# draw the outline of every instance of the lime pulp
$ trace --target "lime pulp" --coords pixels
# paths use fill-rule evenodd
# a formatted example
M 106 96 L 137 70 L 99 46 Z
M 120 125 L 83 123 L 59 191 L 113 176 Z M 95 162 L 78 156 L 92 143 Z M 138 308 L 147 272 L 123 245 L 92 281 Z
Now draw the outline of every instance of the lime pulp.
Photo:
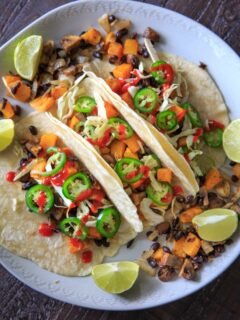
M 0 151 L 1 151 L 7 148 L 11 143 L 13 139 L 14 135 L 14 124 L 13 120 L 9 119 L 2 119 L 4 120 L 0 120 Z
M 240 163 L 240 119 L 236 119 L 229 124 L 225 130 L 223 134 L 223 147 L 226 154 L 230 160 Z

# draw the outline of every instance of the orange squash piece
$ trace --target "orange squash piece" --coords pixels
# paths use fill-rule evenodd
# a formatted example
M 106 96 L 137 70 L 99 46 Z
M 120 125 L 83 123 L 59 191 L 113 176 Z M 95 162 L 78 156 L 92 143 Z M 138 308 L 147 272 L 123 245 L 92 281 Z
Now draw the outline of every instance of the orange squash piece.
M 240 164 L 238 163 L 236 164 L 232 167 L 232 170 L 233 174 L 239 178 L 240 178 Z
M 126 92 L 125 92 L 122 94 L 121 95 L 122 100 L 123 100 L 127 103 L 130 108 L 135 109 L 135 108 L 132 96 L 130 94 L 127 90 Z
M 50 147 L 51 147 L 55 146 L 57 142 L 58 136 L 52 133 L 45 133 L 47 134 L 43 134 L 40 139 L 40 146 L 45 150 Z
M 74 129 L 75 125 L 79 122 L 79 120 L 75 115 L 69 120 L 68 125 L 71 129 Z
M 134 133 L 131 137 L 125 140 L 123 140 L 123 141 L 130 149 L 133 153 L 137 153 L 140 149 L 140 147 L 138 141 L 140 141 L 140 138 L 135 134 Z
M 66 93 L 68 89 L 67 86 L 60 85 L 60 86 L 53 87 L 51 90 L 51 96 L 56 100 L 58 99 L 65 94 L 65 91 Z
M 222 181 L 222 177 L 220 172 L 217 168 L 213 168 L 209 170 L 205 178 L 204 186 L 206 190 L 210 190 L 212 189 L 218 184 Z
M 156 261 L 160 262 L 163 257 L 164 253 L 163 249 L 161 248 L 158 249 L 154 252 L 153 257 Z
M 9 96 L 13 96 L 16 100 L 18 100 L 22 102 L 28 102 L 31 96 L 31 88 L 20 80 L 18 80 L 14 82 L 10 82 L 8 85 L 8 90 Z
M 119 78 L 126 79 L 130 78 L 131 72 L 133 68 L 134 67 L 130 64 L 124 63 L 122 64 L 117 66 L 112 70 L 114 71 L 112 71 L 115 78 Z
M 120 59 L 123 55 L 123 47 L 120 43 L 116 42 L 111 42 L 109 45 L 108 50 L 107 52 L 109 56 L 116 56 Z
M 122 158 L 125 151 L 126 147 L 125 143 L 123 141 L 119 141 L 118 140 L 114 141 L 111 145 L 110 150 L 112 156 L 117 160 L 121 159 Z
M 157 180 L 159 181 L 171 183 L 173 175 L 171 169 L 167 168 L 159 168 L 157 171 Z
M 179 122 L 182 121 L 187 111 L 187 110 L 184 109 L 177 105 L 173 105 L 170 109 L 172 111 L 176 113 L 177 118 Z
M 120 80 L 112 78 L 110 78 L 106 80 L 106 82 L 109 86 L 113 92 L 118 93 L 120 93 L 121 92 L 122 84 Z
M 132 152 L 130 148 L 127 148 L 124 153 L 124 157 L 131 158 L 139 159 L 138 154 L 133 152 Z
M 4 117 L 4 118 L 9 119 L 13 118 L 15 114 L 14 110 L 12 106 L 8 100 L 5 99 L 4 98 L 2 103 L 0 103 L 0 110 Z
M 48 110 L 54 106 L 55 104 L 55 99 L 52 97 L 48 95 L 44 95 L 46 96 L 41 96 L 35 99 L 30 102 L 30 106 L 34 109 L 40 112 L 44 112 Z
M 111 104 L 108 102 L 106 101 L 104 102 L 107 116 L 108 120 L 109 119 L 113 117 L 117 117 L 119 114 L 119 113 L 115 107 Z
M 131 184 L 131 188 L 133 189 L 137 189 L 138 188 L 146 181 L 144 177 L 143 179 L 141 179 L 136 182 Z
M 135 39 L 126 39 L 124 45 L 124 52 L 123 50 L 124 55 L 130 54 L 135 55 L 137 55 L 138 51 L 138 41 Z
M 105 37 L 105 50 L 108 50 L 109 44 L 115 42 L 116 42 L 116 34 L 115 36 L 114 32 L 109 32 Z
M 43 160 L 35 164 L 30 173 L 30 177 L 34 179 L 41 179 L 42 177 L 39 173 L 47 171 L 45 170 L 46 164 L 46 160 Z
M 100 43 L 101 39 L 101 34 L 98 30 L 94 28 L 90 28 L 88 31 L 81 36 L 81 39 L 85 40 L 86 42 L 93 45 L 98 45 L 96 44 Z
M 102 239 L 102 235 L 100 234 L 96 228 L 97 227 L 88 227 L 88 237 L 96 239 Z
M 191 257 L 195 257 L 197 254 L 201 246 L 201 241 L 195 234 L 191 233 L 190 232 L 184 242 L 183 246 L 183 250 L 187 255 Z
M 186 238 L 184 237 L 182 237 L 178 240 L 174 240 L 172 252 L 173 252 L 173 254 L 180 258 L 184 258 L 186 257 L 186 253 L 183 250 L 183 246 L 185 242 Z
M 179 218 L 182 223 L 188 223 L 192 222 L 192 219 L 196 216 L 203 212 L 203 210 L 199 207 L 194 207 L 190 208 L 186 210 L 181 213 L 180 212 Z

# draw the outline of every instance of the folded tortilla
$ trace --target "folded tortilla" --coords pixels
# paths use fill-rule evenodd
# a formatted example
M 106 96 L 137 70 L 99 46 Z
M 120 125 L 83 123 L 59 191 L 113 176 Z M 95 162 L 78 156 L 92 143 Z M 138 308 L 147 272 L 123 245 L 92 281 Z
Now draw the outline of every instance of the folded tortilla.
M 0 203 L 1 207 L 0 216 L 0 244 L 10 251 L 18 255 L 29 259 L 36 263 L 41 267 L 53 272 L 64 275 L 73 276 L 84 276 L 89 274 L 93 266 L 101 262 L 105 256 L 112 256 L 116 254 L 120 246 L 126 243 L 135 237 L 138 232 L 142 230 L 142 224 L 138 217 L 136 209 L 117 181 L 113 177 L 92 154 L 91 150 L 79 141 L 75 139 L 69 130 L 65 130 L 64 126 L 58 126 L 58 120 L 50 120 L 46 114 L 40 113 L 32 113 L 20 121 L 15 126 L 15 138 L 12 145 L 0 154 L 0 165 L 1 171 L 0 190 L 1 198 Z M 113 238 L 109 240 L 110 244 L 109 248 L 101 247 L 97 247 L 92 240 L 93 261 L 87 264 L 81 262 L 79 255 L 69 253 L 67 242 L 67 237 L 61 233 L 57 233 L 50 237 L 42 237 L 38 232 L 39 224 L 47 220 L 46 217 L 29 212 L 25 204 L 25 191 L 21 191 L 21 183 L 10 183 L 5 180 L 6 172 L 16 169 L 23 154 L 22 148 L 19 144 L 20 139 L 26 139 L 30 133 L 28 127 L 32 125 L 36 126 L 40 134 L 42 133 L 53 132 L 58 135 L 63 144 L 69 148 L 95 177 L 105 190 L 106 193 L 112 202 L 122 215 L 122 222 L 119 231 Z
M 95 96 L 96 101 L 99 94 L 101 99 L 110 103 L 115 107 L 122 116 L 131 126 L 140 138 L 161 161 L 164 166 L 171 169 L 178 180 L 178 183 L 182 185 L 185 193 L 195 195 L 198 191 L 199 188 L 192 170 L 187 162 L 176 150 L 169 142 L 166 137 L 131 109 L 117 94 L 113 93 L 109 87 L 103 79 L 99 78 L 91 71 L 86 71 L 86 73 L 77 80 L 75 85 L 62 97 L 58 100 L 58 106 L 57 115 L 61 121 L 66 122 L 68 117 L 70 116 L 73 111 L 74 105 L 76 100 L 81 94 L 86 95 Z M 71 130 L 75 137 L 86 142 L 94 153 L 98 154 L 94 147 L 82 138 L 82 137 Z M 104 117 L 104 105 L 101 109 L 101 101 L 99 101 L 98 107 L 100 107 L 100 117 Z M 116 175 L 115 171 L 110 167 L 111 174 Z

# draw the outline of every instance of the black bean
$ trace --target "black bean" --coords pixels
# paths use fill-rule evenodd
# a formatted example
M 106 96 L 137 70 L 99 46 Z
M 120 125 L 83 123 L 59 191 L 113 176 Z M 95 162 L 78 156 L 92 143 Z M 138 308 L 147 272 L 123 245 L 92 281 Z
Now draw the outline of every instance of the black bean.
M 119 29 L 121 30 L 117 31 L 116 36 L 117 39 L 120 39 L 124 36 L 128 34 L 128 29 L 126 28 L 122 28 L 124 29 Z
M 192 195 L 190 195 L 186 197 L 186 202 L 184 203 L 189 204 L 193 203 L 194 199 L 194 196 Z
M 239 179 L 236 175 L 233 175 L 232 174 L 231 179 L 234 183 L 236 183 L 240 180 Z
M 38 131 L 36 127 L 32 125 L 30 127 L 29 125 L 29 130 L 31 134 L 35 136 L 36 135 L 38 134 Z
M 0 111 L 0 117 L 4 116 L 3 115 L 2 111 Z
M 237 162 L 231 161 L 229 163 L 230 166 L 234 166 L 236 163 Z
M 147 261 L 149 265 L 153 268 L 155 268 L 159 265 L 158 264 L 155 259 L 151 258 L 148 258 Z
M 158 240 L 158 236 L 157 236 L 151 240 L 154 242 L 156 242 Z
M 151 245 L 151 249 L 153 249 L 155 251 L 159 249 L 160 247 L 160 243 L 156 242 L 155 242 Z
M 172 221 L 172 227 L 175 228 L 176 228 L 179 222 L 179 218 L 178 217 Z
M 185 203 L 185 197 L 181 195 L 179 195 L 176 197 L 176 201 L 180 203 Z
M 94 51 L 93 54 L 94 57 L 100 59 L 102 59 L 103 55 L 100 51 Z
M 149 56 L 148 50 L 147 50 L 145 46 L 143 46 L 140 50 L 139 54 L 143 56 L 144 58 L 148 58 Z
M 17 85 L 14 85 L 11 89 L 12 94 L 15 95 L 20 87 L 21 86 L 21 82 L 20 81 L 15 84 Z
M 151 79 L 150 77 L 150 83 L 151 87 L 158 88 L 159 86 L 158 82 L 152 77 Z
M 129 248 L 131 247 L 135 239 L 136 238 L 132 239 L 127 243 L 126 247 Z
M 28 161 L 28 159 L 26 158 L 21 158 L 20 163 L 20 167 L 21 167 L 27 163 Z
M 100 239 L 101 240 L 97 239 L 94 239 L 95 244 L 99 247 L 102 246 L 102 240 Z
M 233 240 L 231 239 L 227 239 L 226 241 L 226 245 L 231 245 L 233 242 Z
M 19 105 L 15 105 L 14 110 L 15 115 L 20 116 L 21 114 L 21 110 L 22 110 L 20 106 Z
M 113 15 L 109 15 L 108 18 L 109 23 L 111 23 L 116 20 L 116 17 Z
M 150 86 L 150 79 L 141 79 L 139 83 L 139 86 L 142 88 L 146 88 Z
M 135 31 L 131 36 L 131 39 L 136 39 L 138 35 Z
M 123 55 L 120 60 L 119 63 L 120 64 L 126 63 L 127 61 L 127 56 L 125 55 Z
M 104 239 L 103 237 L 102 241 L 102 245 L 105 247 L 109 247 L 110 245 L 110 244 L 105 237 Z
M 199 185 L 200 187 L 203 186 L 205 179 L 203 176 L 199 176 L 198 180 L 199 178 Z
M 163 246 L 163 251 L 167 253 L 171 253 L 171 251 L 167 246 Z
M 146 234 L 147 237 L 151 235 L 152 233 L 152 231 L 147 231 Z
M 116 55 L 113 55 L 109 57 L 109 63 L 111 64 L 115 64 L 117 62 L 118 58 Z
M 22 190 L 27 190 L 31 188 L 33 186 L 37 184 L 37 182 L 33 180 L 30 180 L 30 181 L 23 183 L 22 188 Z

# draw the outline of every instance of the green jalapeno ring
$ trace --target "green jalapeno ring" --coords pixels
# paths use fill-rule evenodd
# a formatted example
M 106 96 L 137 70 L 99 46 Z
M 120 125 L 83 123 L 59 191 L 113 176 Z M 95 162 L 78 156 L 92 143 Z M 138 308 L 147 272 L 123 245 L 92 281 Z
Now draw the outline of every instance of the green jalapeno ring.
M 77 173 L 72 175 L 68 177 L 66 181 L 64 182 L 62 187 L 62 191 L 65 197 L 73 201 L 77 200 L 76 199 L 82 191 L 89 189 L 91 185 L 91 182 L 87 175 L 83 173 L 79 172 Z
M 134 100 L 134 106 L 140 111 L 146 113 L 146 112 L 150 112 L 157 106 L 158 98 L 157 94 L 153 89 L 149 88 L 144 88 L 137 91 L 137 92 L 134 97 L 133 102 Z M 151 105 L 146 105 L 149 104 Z
M 88 232 L 88 228 L 83 224 L 82 223 L 81 219 L 74 217 L 69 217 L 71 218 L 66 218 L 61 221 L 58 225 L 60 231 L 67 235 L 67 236 L 80 239 L 80 240 L 84 240 L 87 238 Z M 76 235 L 76 233 L 81 230 L 81 234 L 80 235 Z M 73 229 L 72 231 L 69 229 Z
M 74 110 L 77 112 L 84 113 L 88 113 L 92 112 L 92 111 L 96 105 L 96 101 L 92 98 L 88 96 L 83 96 L 79 98 L 78 98 L 74 106 Z
M 176 113 L 170 110 L 166 110 L 158 113 L 156 119 L 156 124 L 159 129 L 168 131 L 172 130 L 176 127 L 178 123 Z
M 116 139 L 120 140 L 119 134 L 115 128 L 115 126 L 113 125 L 122 124 L 126 127 L 126 137 L 123 138 L 126 139 L 130 138 L 133 134 L 134 133 L 132 128 L 131 127 L 126 121 L 122 119 L 117 117 L 112 117 L 114 118 L 109 119 L 108 123 L 113 126 L 114 132 L 113 130 L 112 134 Z
M 189 103 L 184 103 L 182 106 L 182 108 L 188 111 L 187 114 L 187 116 L 194 127 L 202 128 L 203 126 L 200 116 L 199 112 Z
M 53 207 L 54 203 L 54 196 L 52 191 L 50 187 L 45 185 L 38 184 L 30 188 L 26 193 L 25 197 L 25 201 L 27 206 L 32 212 L 36 213 L 45 213 L 47 212 Z M 44 205 L 44 209 L 43 212 L 40 212 L 39 206 L 38 206 L 34 200 L 35 197 L 43 191 L 46 197 L 46 205 Z
M 55 146 L 47 148 L 46 153 L 48 154 L 52 153 L 56 153 L 60 151 L 60 148 L 59 148 Z
M 130 184 L 134 183 L 141 179 L 143 177 L 143 173 L 139 173 L 134 177 L 130 179 L 127 179 L 126 177 L 126 173 L 124 173 L 124 169 L 123 166 L 125 165 L 129 165 L 133 164 L 139 169 L 143 164 L 140 160 L 133 158 L 123 158 L 119 160 L 118 160 L 115 166 L 115 170 L 118 175 L 123 182 Z
M 80 131 L 81 127 L 84 127 L 85 122 L 84 121 L 80 121 L 77 123 L 76 124 L 74 127 L 74 131 L 78 132 L 78 134 L 81 130 Z
M 116 208 L 107 208 L 102 210 L 97 218 L 96 227 L 99 233 L 103 236 L 107 238 L 111 238 L 118 232 L 121 222 L 121 218 L 119 213 Z
M 219 128 L 214 128 L 209 131 L 205 131 L 203 134 L 203 138 L 205 143 L 210 147 L 214 148 L 218 148 L 222 146 L 223 134 L 223 129 Z
M 52 162 L 56 164 L 56 165 L 52 170 L 45 172 L 41 173 L 41 176 L 46 177 L 52 176 L 56 175 L 59 171 L 61 171 L 65 164 L 66 164 L 67 158 L 65 153 L 63 152 L 56 152 L 47 160 L 47 164 L 46 167 L 49 163 L 51 166 Z
M 162 192 L 156 191 L 153 189 L 152 185 L 148 185 L 146 189 L 146 193 L 149 199 L 150 199 L 155 203 L 158 205 L 163 206 L 169 205 L 172 202 L 163 202 L 162 200 L 168 193 L 172 194 L 173 193 L 172 188 L 170 184 L 166 182 L 157 182 L 163 187 L 163 191 Z
M 167 62 L 163 60 L 158 60 L 154 62 L 151 66 L 151 68 L 153 68 L 157 67 L 161 65 L 167 64 Z

